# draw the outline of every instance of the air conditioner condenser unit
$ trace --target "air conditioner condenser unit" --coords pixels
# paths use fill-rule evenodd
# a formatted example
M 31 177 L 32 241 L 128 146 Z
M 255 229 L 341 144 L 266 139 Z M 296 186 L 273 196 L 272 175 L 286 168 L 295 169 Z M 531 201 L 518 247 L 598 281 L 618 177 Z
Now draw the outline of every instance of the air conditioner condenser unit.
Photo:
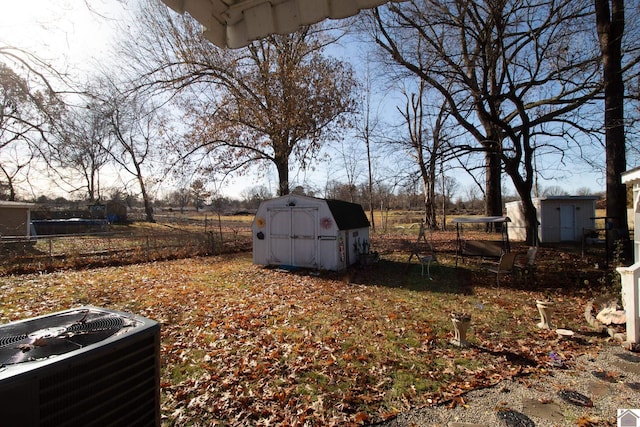
M 53 427 L 76 426 L 160 426 L 160 396 L 159 389 L 160 367 L 160 325 L 153 320 L 122 312 L 87 306 L 0 325 L 0 425 Z

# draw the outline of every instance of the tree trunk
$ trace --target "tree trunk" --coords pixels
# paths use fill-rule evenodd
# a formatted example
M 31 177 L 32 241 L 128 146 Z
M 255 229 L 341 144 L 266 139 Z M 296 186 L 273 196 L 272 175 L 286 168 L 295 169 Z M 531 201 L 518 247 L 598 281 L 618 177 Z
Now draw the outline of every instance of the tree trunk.
M 155 222 L 153 214 L 153 209 L 152 204 L 147 193 L 145 185 L 142 181 L 142 177 L 139 177 L 139 182 L 140 184 L 144 207 L 145 209 L 146 221 L 151 223 Z
M 424 192 L 425 220 L 426 226 L 432 229 L 437 229 L 437 221 L 435 201 L 435 166 L 427 169 L 423 164 L 422 173 Z
M 534 179 L 533 166 L 530 164 L 525 166 L 524 174 L 520 169 L 521 159 L 517 158 L 504 158 L 504 168 L 505 172 L 511 179 L 515 189 L 521 200 L 522 211 L 524 219 L 526 236 L 525 240 L 528 245 L 537 245 L 538 241 L 538 227 L 537 210 L 533 201 L 532 194 Z M 524 157 L 528 158 L 532 157 L 533 150 L 532 152 Z M 523 143 L 524 146 L 528 146 L 528 143 Z
M 9 190 L 9 194 L 8 201 L 16 201 L 16 193 L 15 188 L 12 182 L 9 182 L 8 186 Z
M 96 169 L 92 168 L 89 172 L 89 186 L 88 191 L 89 199 L 89 203 L 92 204 L 97 200 L 96 195 L 96 181 L 95 170 Z
M 290 193 L 289 182 L 288 160 L 276 160 L 276 166 L 278 174 L 278 196 L 282 196 L 286 195 Z
M 538 229 L 537 210 L 535 206 L 531 197 L 521 197 L 522 208 L 525 221 L 526 232 L 525 236 L 525 240 L 527 244 L 533 246 L 537 246 L 538 242 Z
M 606 187 L 606 215 L 611 225 L 607 233 L 614 234 L 608 239 L 610 246 L 609 250 L 613 250 L 616 242 L 620 240 L 625 241 L 624 254 L 625 258 L 630 258 L 630 252 L 627 210 L 627 194 L 625 185 L 621 181 L 621 175 L 626 169 L 626 147 L 624 129 L 624 84 L 621 66 L 622 60 L 621 45 L 624 28 L 624 0 L 611 0 L 611 8 L 608 0 L 595 0 L 597 30 L 602 54 L 604 87 L 605 117 Z
M 375 232 L 374 206 L 373 205 L 373 178 L 372 165 L 370 145 L 368 124 L 365 133 L 365 140 L 367 153 L 368 175 L 368 193 L 369 209 L 371 229 Z M 368 112 L 367 114 L 367 121 L 368 119 Z
M 153 207 L 150 199 L 148 194 L 146 190 L 146 185 L 145 185 L 140 165 L 136 162 L 135 167 L 137 174 L 137 178 L 140 188 L 144 206 L 145 210 L 146 221 L 151 223 L 155 222 L 153 214 Z
M 6 179 L 6 188 L 8 191 L 8 201 L 15 201 L 16 196 L 16 192 L 15 187 L 13 181 L 13 179 L 4 168 L 0 164 L 0 171 L 2 172 Z
M 443 156 L 441 147 L 444 145 L 443 136 L 443 128 L 447 110 L 446 104 L 441 106 L 437 118 L 433 127 L 433 144 L 431 149 L 427 149 L 429 158 L 426 162 L 421 148 L 420 163 L 426 168 L 422 171 L 425 187 L 425 218 L 427 226 L 434 230 L 438 228 L 437 220 L 436 197 L 436 172 L 439 160 L 441 163 Z M 447 221 L 445 215 L 443 210 L 443 221 Z M 442 178 L 444 182 L 444 172 Z M 422 105 L 420 110 L 422 113 Z
M 485 189 L 485 215 L 490 216 L 502 216 L 503 214 L 501 187 L 501 161 L 498 149 L 498 143 L 493 141 L 488 141 L 483 144 L 486 150 L 485 159 L 486 172 Z

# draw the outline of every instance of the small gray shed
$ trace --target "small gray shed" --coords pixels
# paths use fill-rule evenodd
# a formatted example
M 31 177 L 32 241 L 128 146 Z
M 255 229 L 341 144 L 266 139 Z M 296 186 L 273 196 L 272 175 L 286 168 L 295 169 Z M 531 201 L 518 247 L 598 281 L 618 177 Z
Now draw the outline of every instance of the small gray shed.
M 253 263 L 260 265 L 273 265 L 314 268 L 326 270 L 341 270 L 357 262 L 359 254 L 369 249 L 369 222 L 361 205 L 344 201 L 316 198 L 292 194 L 261 202 L 252 224 L 253 246 Z
M 5 238 L 23 238 L 31 236 L 31 209 L 34 205 L 30 203 L 17 202 L 11 201 L 0 201 L 0 237 Z
M 538 241 L 542 243 L 581 241 L 585 231 L 595 229 L 595 203 L 598 196 L 550 196 L 533 199 L 537 211 L 538 227 Z M 526 230 L 521 201 L 506 202 L 506 215 L 512 220 L 509 229 L 509 239 L 516 241 L 524 241 L 526 237 Z

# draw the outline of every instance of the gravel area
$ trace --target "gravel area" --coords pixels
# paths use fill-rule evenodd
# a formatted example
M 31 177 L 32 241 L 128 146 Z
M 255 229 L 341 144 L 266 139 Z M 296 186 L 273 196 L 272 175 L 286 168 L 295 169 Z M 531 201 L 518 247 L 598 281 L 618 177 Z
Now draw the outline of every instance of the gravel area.
M 614 343 L 608 343 L 594 352 L 576 358 L 569 367 L 551 369 L 540 375 L 504 381 L 491 388 L 475 390 L 464 396 L 464 404 L 450 409 L 444 406 L 424 408 L 401 414 L 396 418 L 379 425 L 387 427 L 440 426 L 458 427 L 465 426 L 579 426 L 616 426 L 617 409 L 638 409 L 640 415 L 640 354 L 631 352 Z M 565 400 L 559 395 L 562 390 L 571 397 L 580 398 L 574 391 L 589 399 L 594 406 L 580 406 Z M 530 422 L 525 418 L 520 418 L 521 423 L 505 420 L 506 410 L 511 410 L 527 416 Z

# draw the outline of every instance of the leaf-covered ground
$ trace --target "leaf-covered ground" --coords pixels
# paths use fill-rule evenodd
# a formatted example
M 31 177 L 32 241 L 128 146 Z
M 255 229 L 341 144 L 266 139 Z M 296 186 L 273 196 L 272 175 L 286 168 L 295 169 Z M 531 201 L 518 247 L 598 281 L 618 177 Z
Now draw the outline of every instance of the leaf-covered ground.
M 379 421 L 415 407 L 439 404 L 455 405 L 462 394 L 471 389 L 490 386 L 509 376 L 542 374 L 559 359 L 569 365 L 576 355 L 594 350 L 603 338 L 591 335 L 581 317 L 585 302 L 595 294 L 587 284 L 603 274 L 589 271 L 591 262 L 555 249 L 545 249 L 541 255 L 537 286 L 493 286 L 495 278 L 479 270 L 474 263 L 454 268 L 445 250 L 441 255 L 441 265 L 433 267 L 433 281 L 420 276 L 419 265 L 406 266 L 407 251 L 392 242 L 379 242 L 383 259 L 372 267 L 351 269 L 347 274 L 306 271 L 289 271 L 253 266 L 250 253 L 45 274 L 0 277 L 0 323 L 88 304 L 136 313 L 162 323 L 162 413 L 164 425 L 355 425 Z M 561 308 L 552 318 L 558 326 L 582 332 L 583 339 L 559 341 L 554 332 L 538 330 L 535 300 L 550 293 Z M 468 338 L 474 346 L 463 350 L 448 344 L 454 333 L 448 314 L 465 311 L 473 316 Z

